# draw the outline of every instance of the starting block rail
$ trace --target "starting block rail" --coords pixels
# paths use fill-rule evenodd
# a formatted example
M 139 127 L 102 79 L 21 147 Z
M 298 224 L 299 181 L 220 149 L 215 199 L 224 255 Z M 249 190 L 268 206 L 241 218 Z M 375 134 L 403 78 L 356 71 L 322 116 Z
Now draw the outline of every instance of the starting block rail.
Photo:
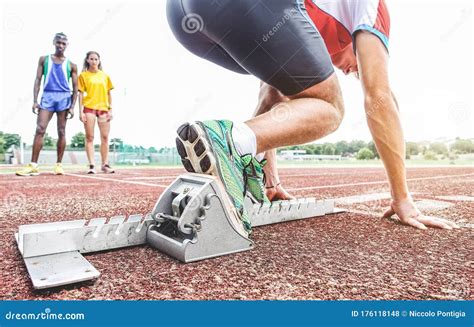
M 178 177 L 161 195 L 151 213 L 146 215 L 118 216 L 109 219 L 97 218 L 88 221 L 83 219 L 79 220 L 19 226 L 18 232 L 15 237 L 34 287 L 40 289 L 65 285 L 98 278 L 100 274 L 81 254 L 147 244 L 183 262 L 191 262 L 252 249 L 254 244 L 233 211 L 235 208 L 224 202 L 222 186 L 215 177 L 201 174 L 186 174 Z M 254 227 L 294 220 L 327 215 L 344 211 L 334 207 L 334 200 L 319 200 L 308 198 L 286 201 L 277 201 L 266 204 L 253 203 L 248 196 L 245 200 L 245 208 Z

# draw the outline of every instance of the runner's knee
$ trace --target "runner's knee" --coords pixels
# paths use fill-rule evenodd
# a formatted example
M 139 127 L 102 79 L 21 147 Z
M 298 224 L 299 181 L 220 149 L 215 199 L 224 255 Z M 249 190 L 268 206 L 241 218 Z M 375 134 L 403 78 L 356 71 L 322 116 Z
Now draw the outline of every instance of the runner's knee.
M 85 138 L 87 143 L 93 143 L 94 138 L 94 134 L 92 133 L 86 133 L 86 137 Z
M 65 128 L 61 127 L 60 128 L 59 127 L 57 131 L 58 133 L 58 138 L 65 138 L 66 135 Z
M 36 128 L 36 132 L 35 132 L 37 136 L 42 136 L 40 137 L 44 136 L 44 135 L 46 131 L 47 126 L 40 124 L 38 124 Z
M 331 76 L 324 81 L 313 86 L 291 97 L 292 99 L 301 98 L 310 98 L 319 99 L 331 104 L 332 108 L 331 112 L 327 112 L 331 116 L 334 123 L 334 131 L 338 128 L 342 121 L 344 116 L 345 111 L 343 98 L 339 83 L 337 77 L 334 72 Z

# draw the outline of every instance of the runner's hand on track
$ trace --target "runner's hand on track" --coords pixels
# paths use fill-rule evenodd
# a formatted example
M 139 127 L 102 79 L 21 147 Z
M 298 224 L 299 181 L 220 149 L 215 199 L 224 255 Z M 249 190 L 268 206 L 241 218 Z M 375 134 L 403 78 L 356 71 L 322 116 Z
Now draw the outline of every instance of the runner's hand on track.
M 460 227 L 453 222 L 442 218 L 424 216 L 417 208 L 411 197 L 400 201 L 392 200 L 390 207 L 386 211 L 383 216 L 383 218 L 389 218 L 396 214 L 399 220 L 402 224 L 425 230 L 429 227 L 435 228 L 448 229 L 458 228 Z
M 32 112 L 37 115 L 39 114 L 40 107 L 38 103 L 35 102 L 32 107 Z
M 295 199 L 295 197 L 289 194 L 281 185 L 282 184 L 279 184 L 274 187 L 266 189 L 266 194 L 269 200 L 271 201 L 284 200 L 288 200 Z

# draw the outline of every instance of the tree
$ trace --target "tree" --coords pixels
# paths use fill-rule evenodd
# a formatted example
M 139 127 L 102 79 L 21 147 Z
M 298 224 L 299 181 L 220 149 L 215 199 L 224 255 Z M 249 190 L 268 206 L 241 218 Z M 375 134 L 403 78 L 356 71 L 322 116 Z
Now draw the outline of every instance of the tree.
M 437 154 L 443 155 L 448 153 L 448 149 L 446 145 L 444 143 L 436 142 L 431 144 L 430 145 L 429 150 Z
M 372 141 L 371 141 L 367 144 L 367 148 L 372 151 L 373 154 L 375 158 L 380 158 L 380 155 L 379 155 L 374 142 Z
M 367 146 L 366 142 L 359 140 L 354 140 L 349 143 L 348 152 L 351 153 L 358 153 L 359 150 Z
M 357 159 L 360 160 L 367 160 L 372 159 L 376 156 L 374 154 L 369 148 L 365 147 L 361 149 L 360 149 L 357 154 Z
M 332 144 L 328 143 L 327 143 L 323 145 L 323 149 L 322 153 L 325 155 L 334 155 L 336 150 L 334 146 Z
M 349 152 L 349 143 L 345 141 L 340 141 L 335 144 L 335 154 L 340 155 L 342 155 Z
M 46 147 L 54 147 L 57 142 L 58 141 L 53 138 L 47 133 L 45 133 L 43 140 L 43 145 Z
M 5 145 L 6 143 L 4 138 L 3 135 L 0 135 L 0 154 L 1 154 L 5 153 L 6 149 L 5 150 Z
M 407 155 L 417 155 L 422 152 L 422 149 L 418 143 L 414 142 L 406 142 L 406 151 Z
M 461 154 L 470 153 L 474 153 L 474 143 L 470 140 L 456 139 L 456 140 L 451 146 L 451 151 L 453 151 Z
M 20 134 L 16 134 L 2 133 L 4 141 L 5 141 L 4 149 L 7 150 L 13 145 L 17 146 L 18 148 L 20 145 L 21 139 L 19 135 Z
M 156 153 L 159 151 L 154 147 L 149 147 L 148 150 L 149 153 Z
M 79 132 L 72 137 L 71 142 L 71 147 L 74 148 L 84 148 L 85 146 L 85 135 L 83 132 Z

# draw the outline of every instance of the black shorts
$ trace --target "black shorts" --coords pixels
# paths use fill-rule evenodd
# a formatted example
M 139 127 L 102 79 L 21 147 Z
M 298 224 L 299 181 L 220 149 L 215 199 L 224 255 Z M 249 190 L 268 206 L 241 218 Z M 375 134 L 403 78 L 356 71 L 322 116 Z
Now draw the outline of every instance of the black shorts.
M 327 79 L 334 71 L 327 49 L 319 32 L 309 17 L 304 6 L 304 0 L 168 0 L 167 5 L 168 22 L 177 40 L 187 49 L 198 56 L 238 73 L 251 74 L 276 88 L 286 95 L 293 95 Z

